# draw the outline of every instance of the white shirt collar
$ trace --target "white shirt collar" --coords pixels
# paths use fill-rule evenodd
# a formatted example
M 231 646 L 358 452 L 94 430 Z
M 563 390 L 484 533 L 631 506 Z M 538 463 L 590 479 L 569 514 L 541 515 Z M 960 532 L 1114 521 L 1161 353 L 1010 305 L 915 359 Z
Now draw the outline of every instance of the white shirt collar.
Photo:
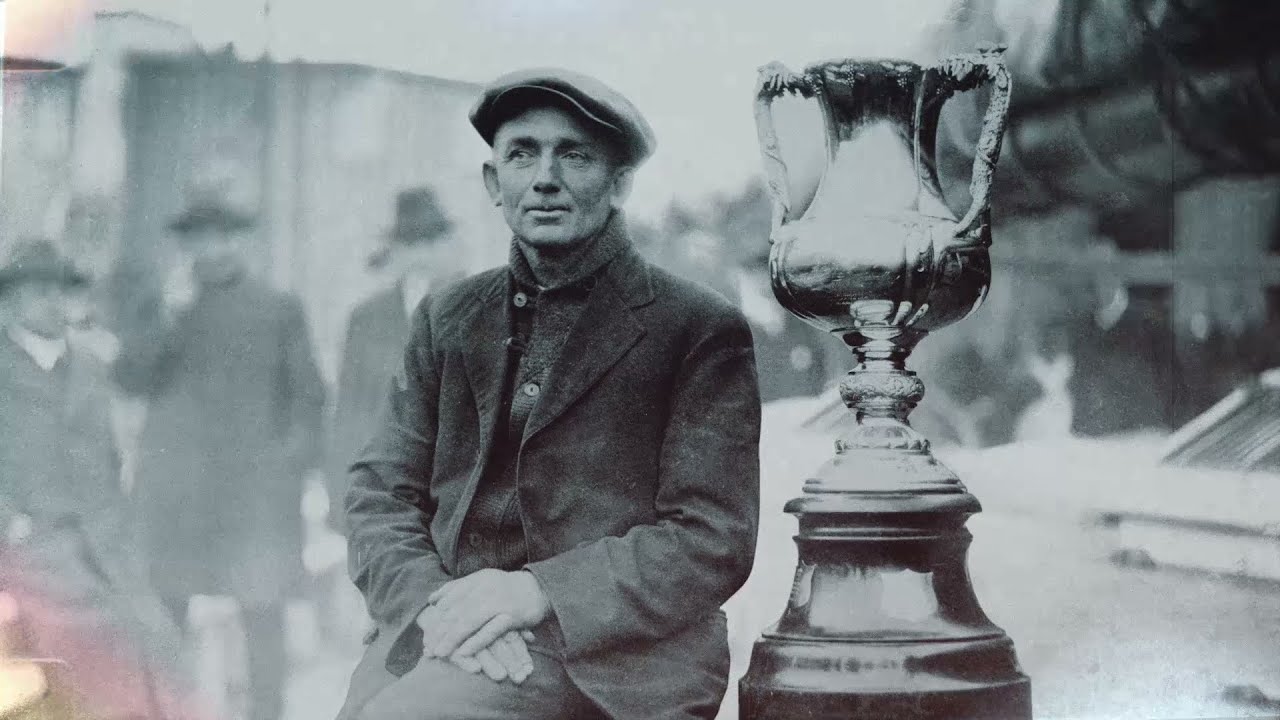
M 19 325 L 15 324 L 7 327 L 7 334 L 16 343 L 46 372 L 51 371 L 56 364 L 67 352 L 67 342 L 64 337 L 54 338 L 48 338 L 32 332 Z
M 409 273 L 400 281 L 399 286 L 406 317 L 412 318 L 415 309 L 429 290 L 431 285 L 431 278 Z

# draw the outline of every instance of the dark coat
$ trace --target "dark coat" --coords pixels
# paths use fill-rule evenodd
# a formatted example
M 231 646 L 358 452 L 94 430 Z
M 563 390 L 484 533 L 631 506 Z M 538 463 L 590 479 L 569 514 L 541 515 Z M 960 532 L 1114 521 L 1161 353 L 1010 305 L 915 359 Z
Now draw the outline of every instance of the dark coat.
M 391 381 L 402 362 L 404 349 L 409 337 L 409 321 L 398 283 L 365 300 L 353 309 L 348 323 L 327 447 L 326 480 L 330 501 L 330 519 L 335 528 L 342 529 L 344 521 L 343 502 L 348 485 L 348 472 L 357 455 L 374 434 L 382 420 Z
M 115 374 L 122 388 L 149 400 L 140 442 L 135 492 L 142 517 L 152 581 L 162 595 L 228 594 L 254 606 L 276 603 L 301 580 L 302 524 L 300 510 L 304 471 L 317 467 L 325 390 L 315 364 L 306 319 L 299 301 L 243 276 L 227 284 L 203 287 L 195 301 L 172 326 L 153 321 L 134 337 L 124 336 Z
M 119 461 L 110 427 L 110 379 L 106 368 L 88 353 L 72 347 L 52 371 L 45 371 L 4 332 L 0 331 L 0 492 L 0 533 L 18 513 L 32 518 L 32 534 L 18 546 L 0 550 L 0 589 L 41 598 L 37 605 L 22 608 L 31 618 L 35 653 L 69 660 L 76 683 L 98 702 L 114 706 L 94 709 L 141 715 L 147 704 L 146 677 L 137 670 L 173 671 L 178 660 L 179 630 L 146 586 L 144 570 L 137 559 L 126 501 L 119 483 Z M 88 644 L 110 644 L 116 653 L 113 667 L 84 668 Z
M 612 717 L 660 718 L 680 712 L 712 717 L 726 686 L 729 660 L 722 604 L 743 584 L 752 566 L 758 517 L 760 407 L 750 329 L 741 314 L 720 296 L 649 265 L 628 247 L 599 280 L 551 372 L 526 427 L 518 459 L 519 499 L 532 571 L 549 597 L 566 671 L 575 684 Z M 417 663 L 422 649 L 414 621 L 431 592 L 453 577 L 461 525 L 481 477 L 499 419 L 510 315 L 509 272 L 503 267 L 470 278 L 419 306 L 386 423 L 354 468 L 347 504 L 353 578 L 364 593 L 379 634 L 353 678 L 350 698 L 366 697 Z

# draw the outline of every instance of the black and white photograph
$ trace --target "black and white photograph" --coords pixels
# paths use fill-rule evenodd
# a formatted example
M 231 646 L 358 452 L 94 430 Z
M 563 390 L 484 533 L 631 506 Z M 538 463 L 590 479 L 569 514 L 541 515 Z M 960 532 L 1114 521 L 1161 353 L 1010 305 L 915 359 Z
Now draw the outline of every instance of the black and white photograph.
M 0 0 L 0 720 L 1162 720 L 1280 718 L 1280 42 L 1280 1 L 1239 0 Z

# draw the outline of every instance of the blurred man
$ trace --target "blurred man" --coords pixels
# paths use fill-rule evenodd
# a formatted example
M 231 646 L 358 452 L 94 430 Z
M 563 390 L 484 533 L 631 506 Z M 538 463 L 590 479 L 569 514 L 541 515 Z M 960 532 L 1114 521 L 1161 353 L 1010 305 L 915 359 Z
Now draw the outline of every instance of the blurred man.
M 170 225 L 179 238 L 182 260 L 168 277 L 163 294 L 122 337 L 114 374 L 122 388 L 149 401 L 140 441 L 134 490 L 143 521 L 152 581 L 180 621 L 184 621 L 190 595 L 225 595 L 238 599 L 247 631 L 253 719 L 279 718 L 287 663 L 283 606 L 302 578 L 302 521 L 300 510 L 304 473 L 318 466 L 324 390 L 314 359 L 306 319 L 298 299 L 277 292 L 248 273 L 242 244 L 254 221 L 215 198 L 193 206 Z
M 442 208 L 433 190 L 426 188 L 405 189 L 397 197 L 395 222 L 379 248 L 369 259 L 368 267 L 396 280 L 390 287 L 359 304 L 351 313 L 344 346 L 328 448 L 327 473 L 332 527 L 343 531 L 343 501 L 347 488 L 348 470 L 355 457 L 373 435 L 382 414 L 392 378 L 401 363 L 405 346 L 408 341 L 412 312 L 427 292 L 455 278 L 460 267 L 459 248 L 448 242 L 453 225 Z
M 650 128 L 630 102 L 593 78 L 554 69 L 510 74 L 487 87 L 469 117 L 494 152 L 482 168 L 485 185 L 513 232 L 509 263 L 432 294 L 419 306 L 383 426 L 353 468 L 347 503 L 351 569 L 378 629 L 353 677 L 343 718 L 714 718 L 726 689 L 729 660 L 723 603 L 742 585 L 752 565 L 758 516 L 760 410 L 750 328 L 740 312 L 717 293 L 661 271 L 642 260 L 632 245 L 622 212 L 634 172 L 654 147 Z
M 137 562 L 119 476 L 119 459 L 110 428 L 110 379 L 106 368 L 90 351 L 68 340 L 67 327 L 73 296 L 89 284 L 90 277 L 80 272 L 47 241 L 20 244 L 0 278 L 0 452 L 0 588 L 27 601 L 20 610 L 29 617 L 34 654 L 61 658 L 70 663 L 69 680 L 89 718 L 158 718 L 165 675 L 177 667 L 178 630 L 147 587 L 142 566 Z
M 769 246 L 763 244 L 735 275 L 737 302 L 752 326 L 757 364 L 759 370 L 762 401 L 766 403 L 786 398 L 818 396 L 843 372 L 851 368 L 854 362 L 850 352 L 841 341 L 826 333 L 811 327 L 781 306 L 773 296 L 769 266 Z

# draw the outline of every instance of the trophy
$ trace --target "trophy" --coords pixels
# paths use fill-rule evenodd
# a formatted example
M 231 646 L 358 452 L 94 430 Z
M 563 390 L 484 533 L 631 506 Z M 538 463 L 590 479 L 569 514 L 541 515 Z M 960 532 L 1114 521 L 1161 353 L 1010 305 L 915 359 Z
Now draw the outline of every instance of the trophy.
M 1011 82 L 1000 47 L 923 66 L 911 62 L 842 60 L 816 64 L 798 74 L 775 62 L 760 69 L 755 115 L 774 212 L 770 269 L 775 297 L 784 307 L 814 327 L 838 335 L 851 349 L 857 363 L 840 384 L 840 393 L 857 422 L 836 441 L 835 456 L 806 481 L 802 495 L 785 506 L 799 520 L 799 562 L 787 609 L 757 642 L 739 691 L 742 718 L 1030 718 L 1030 681 L 1020 670 L 1012 640 L 982 612 L 967 574 L 966 557 L 971 537 L 964 522 L 982 507 L 954 474 L 933 457 L 928 441 L 909 425 L 908 415 L 924 396 L 924 384 L 905 364 L 914 346 L 931 330 L 962 320 L 982 303 L 991 280 L 989 194 L 1007 114 Z M 935 141 L 942 105 L 956 93 L 986 85 L 992 89 L 976 148 L 968 210 L 958 219 L 944 201 L 935 164 Z M 774 127 L 773 100 L 787 93 L 817 102 L 825 125 L 826 164 L 815 174 L 788 172 Z

